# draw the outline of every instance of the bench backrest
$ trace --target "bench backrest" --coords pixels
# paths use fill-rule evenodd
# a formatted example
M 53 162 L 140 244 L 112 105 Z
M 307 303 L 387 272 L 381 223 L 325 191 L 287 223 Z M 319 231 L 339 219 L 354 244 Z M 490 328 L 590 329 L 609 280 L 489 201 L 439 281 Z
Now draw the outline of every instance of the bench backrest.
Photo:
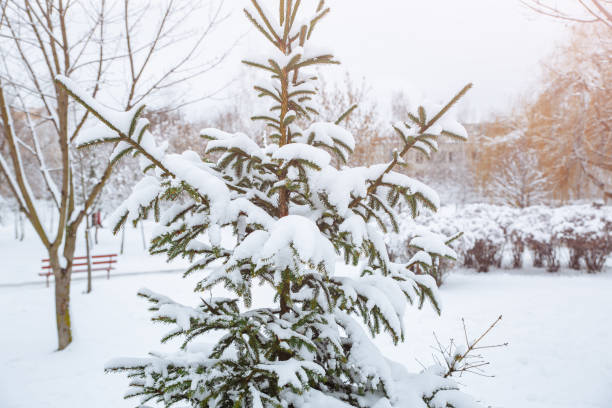
M 101 255 L 91 255 L 92 265 L 106 265 L 110 268 L 112 264 L 117 263 L 117 254 L 105 254 Z M 81 256 L 79 257 L 74 257 L 72 267 L 87 266 L 87 256 Z M 50 260 L 48 259 L 42 259 L 42 270 L 51 270 Z

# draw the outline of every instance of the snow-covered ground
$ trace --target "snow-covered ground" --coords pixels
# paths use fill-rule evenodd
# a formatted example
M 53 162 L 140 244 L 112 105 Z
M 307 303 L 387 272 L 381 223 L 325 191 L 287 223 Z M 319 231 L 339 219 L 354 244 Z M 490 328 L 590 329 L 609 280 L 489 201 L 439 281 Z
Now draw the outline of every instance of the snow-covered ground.
M 422 311 L 410 311 L 406 317 L 409 329 L 406 342 L 396 347 L 384 337 L 377 341 L 389 356 L 417 370 L 419 365 L 414 358 L 429 363 L 434 330 L 440 339 L 462 338 L 461 317 L 465 318 L 470 334 L 477 335 L 501 313 L 504 319 L 488 339 L 488 343 L 509 342 L 508 348 L 484 350 L 491 365 L 488 370 L 496 378 L 468 377 L 463 379 L 468 391 L 482 400 L 486 406 L 516 408 L 609 408 L 612 404 L 612 326 L 609 315 L 612 310 L 612 273 L 595 276 L 512 275 L 501 273 L 486 274 L 456 273 L 450 276 L 440 292 L 445 306 L 440 318 L 429 307 Z M 103 365 L 108 359 L 119 356 L 142 356 L 149 350 L 165 350 L 176 345 L 159 345 L 158 339 L 166 328 L 150 323 L 145 301 L 135 297 L 136 290 L 143 286 L 183 301 L 197 301 L 197 295 L 192 292 L 194 279 L 183 280 L 175 273 L 117 277 L 109 281 L 96 280 L 93 294 L 83 295 L 84 281 L 75 282 L 72 293 L 74 343 L 64 352 L 55 352 L 54 316 L 52 290 L 39 286 L 0 288 L 0 327 L 4 328 L 0 341 L 0 408 L 133 407 L 137 402 L 121 400 L 128 381 L 121 375 L 103 374 Z
M 479 334 L 502 313 L 504 319 L 488 338 L 488 344 L 510 342 L 508 348 L 485 350 L 485 358 L 491 362 L 488 372 L 496 378 L 471 376 L 462 379 L 467 391 L 482 400 L 484 406 L 518 408 L 612 408 L 612 325 L 609 320 L 612 309 L 612 274 L 610 270 L 599 275 L 573 274 L 548 274 L 541 270 L 529 269 L 521 271 L 493 271 L 488 274 L 457 272 L 450 275 L 441 290 L 444 312 L 440 318 L 427 306 L 423 311 L 410 310 L 406 317 L 408 330 L 406 342 L 396 347 L 383 335 L 376 341 L 388 356 L 402 362 L 415 371 L 421 368 L 416 359 L 426 364 L 430 363 L 435 330 L 439 339 L 463 338 L 461 318 L 465 318 L 471 336 Z M 159 339 L 166 329 L 150 322 L 146 302 L 136 296 L 136 291 L 144 286 L 184 302 L 197 302 L 199 295 L 192 292 L 197 276 L 182 280 L 180 272 L 153 273 L 126 275 L 135 272 L 181 269 L 187 264 L 182 260 L 168 265 L 163 258 L 145 255 L 139 229 L 128 228 L 125 243 L 125 254 L 119 258 L 118 269 L 110 280 L 95 279 L 93 294 L 84 294 L 85 280 L 75 280 L 72 289 L 72 315 L 74 342 L 66 351 L 56 352 L 53 290 L 44 287 L 44 279 L 37 276 L 45 252 L 30 229 L 24 242 L 14 241 L 12 226 L 0 227 L 0 311 L 0 368 L 0 408 L 134 407 L 137 401 L 123 401 L 122 396 L 128 381 L 121 375 L 104 375 L 103 366 L 111 358 L 121 356 L 143 356 L 148 350 L 173 350 L 177 343 L 159 345 Z M 101 229 L 96 253 L 119 251 L 119 240 Z M 145 224 L 145 236 L 150 237 L 150 226 Z M 259 293 L 260 298 L 270 298 L 268 293 Z M 19 285 L 25 282 L 40 282 L 35 285 Z

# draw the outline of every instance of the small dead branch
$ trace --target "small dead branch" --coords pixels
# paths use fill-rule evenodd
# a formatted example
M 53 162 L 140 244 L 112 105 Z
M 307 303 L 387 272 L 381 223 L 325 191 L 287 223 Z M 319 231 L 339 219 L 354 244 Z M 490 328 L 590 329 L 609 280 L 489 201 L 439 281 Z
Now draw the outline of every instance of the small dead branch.
M 443 376 L 445 378 L 456 376 L 460 377 L 465 373 L 469 373 L 487 377 L 494 377 L 485 373 L 483 368 L 489 364 L 478 351 L 485 349 L 496 348 L 508 346 L 508 343 L 489 345 L 480 345 L 481 342 L 501 320 L 502 316 L 500 315 L 481 335 L 474 340 L 470 342 L 464 318 L 462 318 L 465 344 L 457 344 L 454 339 L 450 339 L 450 343 L 446 346 L 442 345 L 434 331 L 434 336 L 437 346 L 434 348 L 439 355 L 433 355 L 434 360 L 439 366 L 444 367 L 446 371 Z

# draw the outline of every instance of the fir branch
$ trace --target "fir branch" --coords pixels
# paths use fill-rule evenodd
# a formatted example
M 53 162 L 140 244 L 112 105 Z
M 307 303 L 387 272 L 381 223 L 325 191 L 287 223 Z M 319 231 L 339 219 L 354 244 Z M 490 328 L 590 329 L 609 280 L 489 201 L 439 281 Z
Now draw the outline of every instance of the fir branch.
M 356 108 L 357 110 L 358 105 L 356 104 L 354 104 L 346 111 L 336 120 L 335 124 L 338 125 L 344 120 L 348 120 L 349 116 L 353 113 Z
M 385 169 L 374 182 L 371 183 L 366 192 L 365 196 L 358 196 L 349 204 L 349 208 L 353 208 L 358 205 L 360 201 L 374 193 L 381 184 L 385 175 L 392 171 L 394 167 L 398 164 L 400 160 L 416 143 L 418 139 L 414 138 L 405 144 L 401 152 L 395 156 Z M 472 86 L 472 83 L 468 84 L 460 91 L 428 122 L 419 129 L 419 134 L 423 134 L 438 120 L 455 104 L 463 97 Z
M 254 17 L 250 16 L 250 14 L 245 8 L 244 10 L 249 18 L 253 22 L 260 32 L 262 32 L 273 44 L 284 52 L 285 51 L 281 47 L 281 39 L 275 31 L 268 19 L 265 13 L 262 9 L 257 0 L 250 0 L 256 9 L 270 33 L 266 35 L 266 31 L 257 23 Z M 273 35 L 274 39 L 271 38 Z

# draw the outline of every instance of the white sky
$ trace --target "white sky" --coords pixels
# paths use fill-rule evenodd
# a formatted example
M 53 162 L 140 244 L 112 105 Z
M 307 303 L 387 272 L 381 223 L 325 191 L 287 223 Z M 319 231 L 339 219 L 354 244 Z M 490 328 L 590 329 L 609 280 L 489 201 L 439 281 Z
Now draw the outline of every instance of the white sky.
M 386 102 L 393 91 L 401 90 L 438 101 L 449 98 L 467 82 L 474 82 L 474 87 L 464 104 L 473 115 L 480 116 L 507 111 L 514 99 L 528 91 L 539 71 L 539 61 L 552 52 L 554 46 L 565 39 L 570 29 L 563 23 L 534 14 L 517 0 L 327 0 L 332 12 L 320 23 L 313 40 L 316 44 L 333 49 L 342 66 L 326 69 L 337 75 L 347 71 L 356 79 L 365 78 L 379 100 Z M 239 63 L 241 55 L 252 55 L 253 49 L 261 45 L 259 32 L 250 29 L 241 9 L 247 0 L 226 0 L 226 7 L 234 12 L 221 31 L 229 33 L 228 38 L 247 32 L 215 78 L 207 77 L 204 82 L 215 83 L 240 75 L 243 70 Z

